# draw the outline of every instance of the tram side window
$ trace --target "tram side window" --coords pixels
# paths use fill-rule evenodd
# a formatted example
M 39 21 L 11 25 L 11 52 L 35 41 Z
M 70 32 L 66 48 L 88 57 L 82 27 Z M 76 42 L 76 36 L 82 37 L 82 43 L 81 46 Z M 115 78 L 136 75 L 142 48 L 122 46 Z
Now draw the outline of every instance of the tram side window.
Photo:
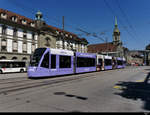
M 60 62 L 59 67 L 62 68 L 71 68 L 71 56 L 60 56 L 60 59 L 59 64 Z
M 55 69 L 56 67 L 56 55 L 51 55 L 51 69 Z
M 126 61 L 123 61 L 123 64 L 126 64 Z
M 93 58 L 89 58 L 77 57 L 77 67 L 94 67 L 95 65 L 95 59 Z
M 105 59 L 105 65 L 108 66 L 112 65 L 112 61 L 109 59 Z
M 41 67 L 45 68 L 49 68 L 49 51 L 47 54 L 46 53 L 42 62 Z
M 88 67 L 94 67 L 95 65 L 95 59 L 93 58 L 88 58 L 87 61 L 88 64 L 89 62 Z
M 123 62 L 120 60 L 117 61 L 118 65 L 123 65 Z
M 77 57 L 77 67 L 85 67 L 85 62 L 84 58 Z

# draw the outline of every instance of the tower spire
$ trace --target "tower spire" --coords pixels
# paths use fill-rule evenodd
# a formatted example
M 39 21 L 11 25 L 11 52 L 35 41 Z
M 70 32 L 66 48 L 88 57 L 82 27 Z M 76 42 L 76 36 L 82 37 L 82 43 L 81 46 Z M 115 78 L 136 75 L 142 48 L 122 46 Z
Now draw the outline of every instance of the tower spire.
M 115 26 L 113 34 L 113 42 L 116 46 L 117 45 L 121 43 L 120 36 L 120 32 L 118 28 L 118 26 L 117 17 L 115 15 Z
M 118 25 L 117 21 L 117 17 L 115 15 L 115 24 L 116 28 Z

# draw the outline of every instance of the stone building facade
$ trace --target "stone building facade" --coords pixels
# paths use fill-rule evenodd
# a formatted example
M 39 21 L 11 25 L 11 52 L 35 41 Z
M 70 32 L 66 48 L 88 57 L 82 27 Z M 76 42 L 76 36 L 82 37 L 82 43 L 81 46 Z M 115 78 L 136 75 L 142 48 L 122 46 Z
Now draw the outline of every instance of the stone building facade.
M 43 20 L 43 16 L 41 12 L 37 12 L 35 21 L 26 17 L 20 15 L 3 9 L 0 9 L 0 59 L 15 60 L 22 60 L 29 61 L 30 59 L 31 54 L 33 53 L 36 48 L 44 47 L 51 48 L 64 49 L 76 51 L 81 52 L 87 52 L 87 45 L 88 43 L 86 39 L 82 38 L 80 38 L 76 35 L 72 33 L 66 31 L 49 25 L 44 21 Z
M 29 60 L 30 58 L 31 53 L 38 47 L 38 41 L 37 43 L 38 37 L 38 31 L 36 28 L 35 21 L 25 17 L 6 10 L 0 9 L 0 59 L 17 60 Z

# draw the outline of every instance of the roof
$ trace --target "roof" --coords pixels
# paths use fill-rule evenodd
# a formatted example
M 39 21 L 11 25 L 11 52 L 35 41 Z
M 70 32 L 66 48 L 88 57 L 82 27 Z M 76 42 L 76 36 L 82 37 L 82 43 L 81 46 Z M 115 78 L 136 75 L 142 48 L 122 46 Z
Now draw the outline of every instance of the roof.
M 115 45 L 111 42 L 109 43 L 95 44 L 88 45 L 88 51 L 89 53 L 93 53 L 106 52 L 115 52 L 117 50 L 117 46 Z
M 59 28 L 49 25 L 47 25 L 47 27 L 52 29 L 53 30 L 57 31 L 61 33 L 61 32 L 66 34 L 70 35 L 75 38 L 76 41 L 80 41 L 80 42 L 84 41 L 88 43 L 86 39 L 84 38 L 80 38 L 75 34 L 71 32 L 69 32 L 65 30 L 63 30 Z
M 30 24 L 35 22 L 35 20 L 33 20 L 24 16 L 14 13 L 10 11 L 6 10 L 0 8 L 0 14 L 3 13 L 7 14 L 7 18 L 3 20 L 10 21 L 11 21 L 14 23 L 20 24 L 26 26 L 30 27 L 32 26 Z M 72 38 L 76 40 L 76 41 L 83 42 L 81 41 L 88 43 L 86 39 L 84 38 L 79 38 L 76 34 L 69 32 L 65 30 L 60 29 L 56 27 L 54 27 L 50 25 L 47 25 L 46 23 L 46 27 L 51 29 L 55 31 L 61 32 L 69 35 L 73 37 Z M 17 22 L 16 22 L 12 21 L 12 19 L 11 18 L 13 17 L 17 17 Z M 22 22 L 20 21 L 25 20 L 27 21 L 27 24 L 26 25 L 22 24 Z M 36 24 L 34 28 L 33 26 L 32 28 L 36 29 Z M 2 19 L 1 16 L 0 18 Z
M 21 22 L 22 20 L 26 20 L 27 21 L 27 25 L 30 26 L 29 24 L 34 22 L 35 21 L 31 19 L 21 15 L 11 12 L 7 10 L 1 9 L 0 7 L 0 15 L 2 13 L 6 13 L 7 15 L 7 20 L 12 21 L 11 18 L 14 17 L 12 16 L 17 17 L 17 22 L 15 23 L 22 24 Z
M 49 25 L 47 25 L 48 27 L 59 32 L 63 32 L 71 35 L 77 37 L 77 35 L 73 33 L 69 32 L 65 30 L 60 29 L 56 27 Z

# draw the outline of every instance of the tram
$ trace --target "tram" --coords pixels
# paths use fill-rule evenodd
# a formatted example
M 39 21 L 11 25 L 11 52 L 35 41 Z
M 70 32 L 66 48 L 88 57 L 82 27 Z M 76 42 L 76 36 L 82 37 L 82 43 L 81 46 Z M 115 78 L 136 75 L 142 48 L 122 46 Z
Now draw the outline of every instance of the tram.
M 62 75 L 75 74 L 90 72 L 93 72 L 107 70 L 112 70 L 113 68 L 113 57 L 109 56 L 100 55 L 93 53 L 82 53 L 65 50 L 60 49 L 44 48 L 37 48 L 31 57 L 30 64 L 30 65 L 28 68 L 27 73 L 29 78 L 46 77 Z M 119 65 L 117 67 L 117 68 L 123 68 L 125 65 L 125 63 L 123 67 L 123 65 L 120 67 Z M 115 58 L 118 59 L 118 63 L 119 64 L 120 64 L 119 59 L 122 59 L 120 58 Z M 123 62 L 123 58 L 122 60 Z M 122 61 L 122 65 L 123 63 Z

